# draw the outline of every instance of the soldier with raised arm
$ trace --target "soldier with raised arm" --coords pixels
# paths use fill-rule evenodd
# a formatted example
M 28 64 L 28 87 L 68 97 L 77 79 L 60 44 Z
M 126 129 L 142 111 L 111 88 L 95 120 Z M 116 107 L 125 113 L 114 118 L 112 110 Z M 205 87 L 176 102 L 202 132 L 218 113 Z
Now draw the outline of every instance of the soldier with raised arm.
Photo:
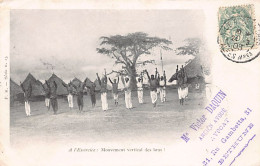
M 113 82 L 112 81 L 109 77 L 109 80 L 112 85 L 112 91 L 114 100 L 116 107 L 118 104 L 118 90 L 119 76 L 116 80 L 115 78 Z
M 151 78 L 149 75 L 146 69 L 145 71 L 146 73 L 149 81 L 150 87 L 150 94 L 153 106 L 154 107 L 156 107 L 157 97 L 157 88 L 158 82 L 155 78 L 153 74 L 152 73 Z
M 125 76 L 125 77 L 121 75 L 121 79 L 124 86 L 125 96 L 125 101 L 126 107 L 127 109 L 131 109 L 134 107 L 132 107 L 131 92 L 131 77 L 127 76 Z
M 138 100 L 140 104 L 143 104 L 144 103 L 143 96 L 143 72 L 142 72 L 139 77 L 135 78 L 137 79 L 137 88 Z
M 67 86 L 63 81 L 62 84 L 65 88 L 66 87 L 68 94 L 68 96 L 67 97 L 70 110 L 73 109 L 73 85 L 71 81 L 70 82 Z
M 160 89 L 160 96 L 161 102 L 165 102 L 166 100 L 166 77 L 165 70 L 163 76 L 160 77 L 159 85 Z
M 96 94 L 95 87 L 96 89 L 96 84 L 92 82 L 90 86 L 87 86 L 87 83 L 86 86 L 89 90 L 90 97 L 91 99 L 92 107 L 95 107 L 96 101 Z M 88 79 L 85 79 L 85 83 L 87 80 Z
M 106 69 L 104 73 L 102 78 L 101 80 L 98 74 L 99 73 L 96 73 L 99 85 L 101 86 L 101 91 L 100 89 L 101 95 L 102 109 L 103 111 L 107 111 L 108 109 L 107 94 L 107 82 Z
M 83 110 L 84 103 L 83 102 L 84 91 L 86 84 L 85 80 L 82 84 L 81 82 L 78 86 L 72 84 L 73 86 L 76 90 L 77 100 L 78 108 L 80 112 Z

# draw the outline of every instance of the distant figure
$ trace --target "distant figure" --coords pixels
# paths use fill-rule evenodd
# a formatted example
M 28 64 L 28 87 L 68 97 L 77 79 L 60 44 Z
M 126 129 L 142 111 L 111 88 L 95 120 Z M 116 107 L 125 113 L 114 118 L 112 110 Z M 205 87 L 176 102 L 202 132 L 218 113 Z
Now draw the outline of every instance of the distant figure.
M 134 107 L 132 107 L 131 92 L 131 82 L 130 84 L 131 80 L 129 76 L 127 76 L 123 77 L 121 74 L 121 79 L 124 86 L 125 96 L 125 101 L 126 107 L 127 109 L 131 109 Z
M 51 103 L 54 113 L 54 115 L 56 115 L 58 110 L 58 106 L 57 95 L 57 85 L 55 81 L 51 82 L 50 84 L 48 83 L 49 88 L 50 86 L 50 99 Z
M 96 103 L 96 97 L 95 90 L 96 86 L 95 83 L 93 83 L 89 86 L 86 87 L 89 88 L 90 98 L 91 96 L 92 107 L 95 107 Z M 85 81 L 86 83 L 86 80 Z
M 68 92 L 68 96 L 67 97 L 70 110 L 74 109 L 73 108 L 73 85 L 71 81 L 70 82 L 67 86 L 66 84 L 62 82 L 62 84 L 65 88 L 66 86 L 66 88 Z
M 160 91 L 160 96 L 161 102 L 166 102 L 166 77 L 165 70 L 163 76 L 160 77 L 159 87 Z
M 155 78 L 154 75 L 151 75 L 151 78 L 149 75 L 146 69 L 145 71 L 149 80 L 150 86 L 150 92 L 152 103 L 154 108 L 156 107 L 157 97 L 157 88 L 158 82 Z
M 25 108 L 25 112 L 27 117 L 30 116 L 31 116 L 30 103 L 30 99 L 32 92 L 32 87 L 31 83 L 30 83 L 28 88 L 26 90 L 24 87 L 22 83 L 20 81 L 20 85 L 24 93 Z
M 48 112 L 50 109 L 50 87 L 49 87 L 47 81 L 45 80 L 46 86 L 45 88 L 42 83 L 42 86 L 45 92 L 45 104 L 47 108 Z
M 102 109 L 103 111 L 107 111 L 108 109 L 107 94 L 107 80 L 106 71 L 103 75 L 102 79 L 100 79 L 100 76 L 99 78 L 98 73 L 96 73 L 99 84 L 101 87 L 101 91 L 100 89 L 101 95 Z
M 73 84 L 72 84 L 73 86 L 76 90 L 77 100 L 78 108 L 80 112 L 83 110 L 84 103 L 83 102 L 84 90 L 86 86 L 86 82 L 84 81 L 85 82 L 81 83 L 77 86 Z
M 112 91 L 114 99 L 115 104 L 117 107 L 118 103 L 118 90 L 119 76 L 118 79 L 114 79 L 114 81 L 113 83 L 109 77 L 109 80 L 112 85 Z
M 143 104 L 144 103 L 143 96 L 143 78 L 142 73 L 140 76 L 136 78 L 137 80 L 137 88 L 138 100 L 140 104 Z

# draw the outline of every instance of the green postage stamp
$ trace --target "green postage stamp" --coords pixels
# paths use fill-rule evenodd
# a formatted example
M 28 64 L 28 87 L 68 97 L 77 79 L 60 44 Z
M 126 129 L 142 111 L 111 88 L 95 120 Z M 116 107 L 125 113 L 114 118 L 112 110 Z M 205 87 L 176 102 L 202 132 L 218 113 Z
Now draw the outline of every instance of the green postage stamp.
M 254 7 L 253 5 L 245 5 L 241 6 L 223 7 L 219 8 L 218 16 L 219 36 L 219 42 L 221 51 L 224 52 L 253 49 L 257 47 L 256 42 L 255 28 Z

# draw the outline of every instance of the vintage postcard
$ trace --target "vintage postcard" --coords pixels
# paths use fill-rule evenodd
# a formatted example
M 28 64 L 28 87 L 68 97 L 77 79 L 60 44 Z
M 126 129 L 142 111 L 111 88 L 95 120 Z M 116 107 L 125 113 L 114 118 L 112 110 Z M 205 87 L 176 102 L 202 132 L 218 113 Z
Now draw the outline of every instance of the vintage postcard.
M 59 165 L 66 166 L 106 165 L 113 166 L 166 166 L 260 166 L 260 123 L 258 119 L 260 115 L 260 56 L 260 2 L 250 1 L 141 1 L 137 2 L 123 1 L 100 2 L 88 1 L 1 1 L 0 6 L 0 91 L 0 166 L 55 166 Z

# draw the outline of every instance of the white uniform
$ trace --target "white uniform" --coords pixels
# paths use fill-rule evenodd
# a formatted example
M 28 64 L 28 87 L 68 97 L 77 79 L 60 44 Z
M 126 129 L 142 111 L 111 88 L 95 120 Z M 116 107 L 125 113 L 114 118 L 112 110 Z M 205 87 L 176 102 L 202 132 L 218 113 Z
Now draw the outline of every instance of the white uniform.
M 126 87 L 125 94 L 125 99 L 126 107 L 127 109 L 131 109 L 132 108 L 131 93 L 130 84 L 130 80 L 127 82 L 125 82 L 125 89 Z
M 31 116 L 30 103 L 29 101 L 25 101 L 25 111 L 27 116 Z
M 179 99 L 185 98 L 185 88 L 183 88 L 179 87 L 178 89 L 178 93 Z
M 150 93 L 151 99 L 153 104 L 156 103 L 157 99 L 157 91 L 150 91 Z
M 138 99 L 139 103 L 143 103 L 143 82 L 142 81 L 138 82 L 137 80 L 137 89 L 138 87 L 137 91 L 138 95 Z
M 73 108 L 73 95 L 71 94 L 69 94 L 67 98 L 68 98 L 69 108 Z
M 108 110 L 108 105 L 107 98 L 107 94 L 108 93 L 105 92 L 101 93 L 101 98 L 102 106 L 102 110 Z
M 166 87 L 164 85 L 165 81 L 164 83 L 164 80 L 160 80 L 160 96 L 161 102 L 165 102 L 166 100 Z
M 45 98 L 45 103 L 46 107 L 49 107 L 50 105 L 50 98 Z

